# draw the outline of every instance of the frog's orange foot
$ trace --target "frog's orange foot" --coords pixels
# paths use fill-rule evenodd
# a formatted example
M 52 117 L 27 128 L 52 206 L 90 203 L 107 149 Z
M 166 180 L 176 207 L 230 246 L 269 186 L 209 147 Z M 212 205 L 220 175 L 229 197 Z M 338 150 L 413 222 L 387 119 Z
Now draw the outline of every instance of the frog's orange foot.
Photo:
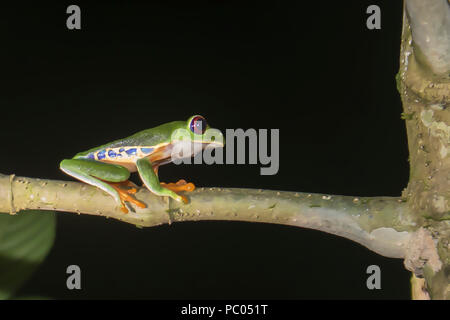
M 136 185 L 130 181 L 126 181 L 117 183 L 109 183 L 118 193 L 122 204 L 121 208 L 122 212 L 127 213 L 128 213 L 128 210 L 125 204 L 125 201 L 132 203 L 138 207 L 141 208 L 146 208 L 146 205 L 142 202 L 136 199 L 131 195 L 133 195 L 137 192 Z M 126 189 L 121 186 L 125 186 L 129 188 Z
M 175 183 L 165 183 L 161 182 L 160 185 L 172 191 L 177 192 L 183 191 L 190 192 L 194 191 L 195 190 L 195 186 L 193 183 L 189 183 L 187 182 L 183 179 L 182 179 Z M 183 200 L 186 204 L 187 198 L 186 201 Z

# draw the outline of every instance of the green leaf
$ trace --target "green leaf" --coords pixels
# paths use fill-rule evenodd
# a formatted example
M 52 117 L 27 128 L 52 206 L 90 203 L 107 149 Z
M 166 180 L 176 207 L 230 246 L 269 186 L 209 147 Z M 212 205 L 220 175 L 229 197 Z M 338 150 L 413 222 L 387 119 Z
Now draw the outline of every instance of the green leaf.
M 56 218 L 54 212 L 34 211 L 22 211 L 15 215 L 11 215 L 0 213 L 0 300 L 10 298 L 24 283 L 29 278 L 33 272 L 45 258 L 49 252 L 53 244 L 55 235 Z

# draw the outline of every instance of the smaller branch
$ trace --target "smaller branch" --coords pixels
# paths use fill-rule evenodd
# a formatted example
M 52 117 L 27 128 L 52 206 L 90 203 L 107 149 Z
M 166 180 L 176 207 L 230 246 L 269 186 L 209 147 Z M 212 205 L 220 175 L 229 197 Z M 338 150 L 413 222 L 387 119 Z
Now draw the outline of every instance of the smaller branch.
M 448 0 L 406 0 L 406 7 L 412 31 L 414 46 L 418 47 L 433 71 L 438 74 L 443 74 L 447 76 L 450 69 L 450 8 Z
M 110 196 L 95 187 L 76 182 L 57 181 L 7 176 L 0 175 L 0 212 L 13 212 L 28 209 L 52 210 L 104 216 L 140 226 L 155 226 L 172 222 L 210 220 L 222 220 L 273 223 L 315 229 L 344 237 L 357 242 L 386 257 L 405 258 L 411 232 L 415 227 L 415 223 L 409 220 L 408 208 L 401 198 L 393 197 L 380 197 L 366 198 L 250 189 L 200 188 L 188 194 L 190 201 L 186 206 L 165 197 L 156 196 L 142 187 L 135 197 L 147 204 L 147 208 L 124 214 Z M 2 199 L 10 199 L 13 201 L 2 201 Z

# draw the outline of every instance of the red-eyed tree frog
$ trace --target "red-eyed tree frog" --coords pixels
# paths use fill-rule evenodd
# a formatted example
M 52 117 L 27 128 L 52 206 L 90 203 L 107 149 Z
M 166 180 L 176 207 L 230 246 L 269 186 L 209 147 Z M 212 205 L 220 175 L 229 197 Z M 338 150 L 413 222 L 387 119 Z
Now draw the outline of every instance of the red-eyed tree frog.
M 117 140 L 77 154 L 71 159 L 64 159 L 60 164 L 60 169 L 67 174 L 81 181 L 94 186 L 110 194 L 119 205 L 124 213 L 129 212 L 124 202 L 130 202 L 141 208 L 146 208 L 145 204 L 132 196 L 137 190 L 135 184 L 128 180 L 131 173 L 137 171 L 145 187 L 156 195 L 167 196 L 184 203 L 189 202 L 185 196 L 176 193 L 180 191 L 193 191 L 196 187 L 191 183 L 181 180 L 176 183 L 160 183 L 158 176 L 158 166 L 174 161 L 174 151 L 182 149 L 183 153 L 178 159 L 194 156 L 198 152 L 202 151 L 206 147 L 224 147 L 224 138 L 219 130 L 210 128 L 204 117 L 195 114 L 186 121 L 176 121 L 164 124 L 150 129 L 144 130 L 126 138 Z M 208 134 L 211 130 L 215 134 Z

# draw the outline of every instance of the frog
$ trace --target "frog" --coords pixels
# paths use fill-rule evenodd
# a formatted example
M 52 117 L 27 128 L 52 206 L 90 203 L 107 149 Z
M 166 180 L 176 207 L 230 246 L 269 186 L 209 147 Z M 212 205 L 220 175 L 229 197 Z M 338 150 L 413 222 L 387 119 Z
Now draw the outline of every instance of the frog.
M 78 153 L 70 159 L 63 159 L 59 166 L 64 173 L 80 181 L 98 188 L 111 196 L 119 206 L 122 212 L 128 213 L 130 209 L 135 211 L 132 204 L 139 208 L 147 208 L 146 204 L 134 197 L 140 187 L 129 180 L 131 174 L 137 172 L 145 188 L 157 196 L 168 197 L 176 201 L 187 204 L 189 201 L 187 197 L 179 192 L 190 192 L 195 190 L 195 185 L 182 179 L 175 183 L 165 183 L 159 181 L 158 169 L 162 165 L 193 156 L 206 148 L 214 148 L 223 147 L 225 143 L 223 136 L 219 130 L 211 128 L 204 117 L 200 115 L 193 115 L 185 121 L 173 121 L 148 129 L 140 131 L 128 137 L 116 140 Z M 181 154 L 174 151 L 183 150 Z M 209 134 L 213 130 L 214 134 Z

